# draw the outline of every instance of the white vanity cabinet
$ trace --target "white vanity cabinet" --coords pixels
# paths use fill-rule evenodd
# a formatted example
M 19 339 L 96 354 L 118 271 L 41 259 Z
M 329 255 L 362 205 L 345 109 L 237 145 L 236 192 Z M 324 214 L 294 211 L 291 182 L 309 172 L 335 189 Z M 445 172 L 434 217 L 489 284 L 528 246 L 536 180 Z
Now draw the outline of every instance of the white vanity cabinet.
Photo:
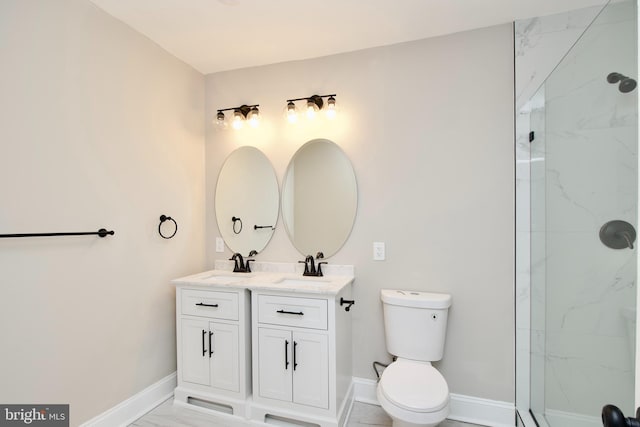
M 246 417 L 246 400 L 250 393 L 251 374 L 250 365 L 250 325 L 249 292 L 245 289 L 210 287 L 206 289 L 186 286 L 176 286 L 177 367 L 178 386 L 175 390 L 175 401 L 183 403 L 199 403 L 205 406 L 213 404 L 217 409 L 224 408 L 236 415 Z
M 194 319 L 183 318 L 181 322 L 182 344 L 182 377 L 185 382 L 203 385 L 218 389 L 239 392 L 239 368 L 238 364 L 239 348 L 239 337 L 237 325 Z
M 258 327 L 259 339 L 259 394 L 263 397 L 313 406 L 328 409 L 328 347 L 327 336 L 323 334 L 310 333 Z
M 336 295 L 306 293 L 302 291 L 282 292 L 267 290 L 253 290 L 252 296 L 253 401 L 251 415 L 254 420 L 264 422 L 270 418 L 315 424 L 324 427 L 343 427 L 351 397 L 351 314 L 340 305 L 340 297 L 350 299 L 351 287 L 347 286 Z

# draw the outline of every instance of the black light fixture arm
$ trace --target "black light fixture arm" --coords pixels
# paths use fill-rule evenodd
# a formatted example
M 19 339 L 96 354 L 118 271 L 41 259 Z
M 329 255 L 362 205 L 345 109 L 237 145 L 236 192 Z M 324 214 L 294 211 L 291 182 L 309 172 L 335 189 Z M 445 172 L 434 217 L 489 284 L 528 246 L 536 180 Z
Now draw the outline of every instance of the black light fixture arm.
M 287 99 L 286 102 L 293 102 L 297 101 L 313 99 L 317 97 L 318 98 L 326 98 L 338 96 L 335 94 L 328 94 L 326 95 L 313 95 L 310 97 L 306 97 L 291 99 Z
M 244 105 L 237 107 L 228 108 L 220 109 L 217 110 L 218 113 L 222 113 L 226 111 L 238 111 L 240 112 L 246 117 L 252 108 L 256 108 L 259 107 L 259 103 L 254 105 Z

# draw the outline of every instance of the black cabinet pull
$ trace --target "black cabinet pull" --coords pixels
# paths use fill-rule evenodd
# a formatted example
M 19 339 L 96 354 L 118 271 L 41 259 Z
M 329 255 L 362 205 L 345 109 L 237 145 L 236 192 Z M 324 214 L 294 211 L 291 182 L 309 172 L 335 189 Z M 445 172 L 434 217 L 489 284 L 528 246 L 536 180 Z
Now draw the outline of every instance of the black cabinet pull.
M 197 303 L 194 305 L 198 306 L 213 307 L 218 307 L 218 304 L 207 304 L 200 302 L 202 303 Z
M 300 311 L 301 312 L 295 312 L 287 311 L 280 309 L 282 310 L 277 310 L 277 313 L 286 314 L 300 315 L 300 316 L 304 315 L 304 313 Z
M 297 342 L 294 341 L 293 344 L 293 370 L 295 371 L 297 366 L 296 357 L 296 352 Z
M 202 347 L 203 357 L 204 357 L 206 353 L 205 344 L 205 339 L 206 331 L 204 330 L 202 330 Z
M 211 338 L 214 333 L 211 330 L 209 333 L 209 355 L 210 359 L 213 353 L 214 353 L 212 349 L 212 343 Z
M 288 347 L 289 343 L 288 340 L 285 340 L 285 370 L 289 369 L 288 368 L 289 363 L 288 356 Z

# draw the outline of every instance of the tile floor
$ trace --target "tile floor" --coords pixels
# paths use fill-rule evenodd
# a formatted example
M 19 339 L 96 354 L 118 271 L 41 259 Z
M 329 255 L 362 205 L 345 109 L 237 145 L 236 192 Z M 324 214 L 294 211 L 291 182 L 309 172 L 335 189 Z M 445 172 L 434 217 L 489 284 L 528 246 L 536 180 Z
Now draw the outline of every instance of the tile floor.
M 198 427 L 246 427 L 263 425 L 256 423 L 235 419 L 228 416 L 205 412 L 173 405 L 173 399 L 169 399 L 133 423 L 128 427 L 177 427 L 181 426 Z M 379 406 L 355 402 L 346 427 L 374 426 L 381 427 L 391 427 L 390 419 Z M 483 427 L 474 424 L 445 420 L 439 427 Z

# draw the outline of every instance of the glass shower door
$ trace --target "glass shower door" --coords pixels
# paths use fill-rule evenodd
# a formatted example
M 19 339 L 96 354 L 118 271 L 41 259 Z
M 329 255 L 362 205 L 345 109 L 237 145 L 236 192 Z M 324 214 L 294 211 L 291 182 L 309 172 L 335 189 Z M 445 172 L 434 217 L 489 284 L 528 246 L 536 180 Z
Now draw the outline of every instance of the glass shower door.
M 554 427 L 603 426 L 599 416 L 603 406 L 610 403 L 619 406 L 628 417 L 634 413 L 636 270 L 636 249 L 630 232 L 612 226 L 610 221 L 622 221 L 637 228 L 638 189 L 637 94 L 637 13 L 635 1 L 610 2 L 599 14 L 545 82 L 536 96 L 541 100 L 531 114 L 532 137 L 530 166 L 531 194 L 531 318 L 530 407 L 538 424 Z M 613 248 L 600 238 L 601 231 L 624 243 Z

